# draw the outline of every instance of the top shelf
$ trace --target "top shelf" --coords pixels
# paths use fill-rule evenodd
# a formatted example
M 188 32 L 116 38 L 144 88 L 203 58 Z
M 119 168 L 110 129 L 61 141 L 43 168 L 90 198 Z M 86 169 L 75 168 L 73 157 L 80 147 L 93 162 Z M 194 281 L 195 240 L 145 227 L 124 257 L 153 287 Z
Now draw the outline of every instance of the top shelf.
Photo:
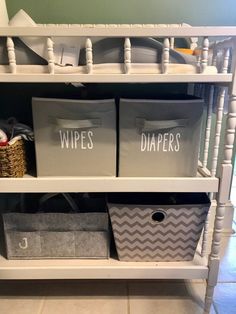
M 91 36 L 128 37 L 171 37 L 188 37 L 211 36 L 222 36 L 227 37 L 236 36 L 236 27 L 208 26 L 195 27 L 181 26 L 181 24 L 172 25 L 150 24 L 47 24 L 39 25 L 35 27 L 15 27 L 11 26 L 5 27 L 0 27 L 0 36 L 46 36 L 44 37 L 53 36 L 73 36 L 75 37 L 80 36 L 84 37 Z
M 232 80 L 232 74 L 167 74 L 100 74 L 47 74 L 49 73 L 41 74 L 32 74 L 28 73 L 20 74 L 10 74 L 12 73 L 2 74 L 0 72 L 0 82 L 15 83 L 19 82 L 24 83 L 30 82 L 31 83 L 78 83 L 76 82 L 85 83 L 194 83 L 198 82 L 205 83 L 230 83 Z
M 192 27 L 184 24 L 65 24 L 39 24 L 31 27 L 0 27 L 0 36 L 8 37 L 6 44 L 8 53 L 9 65 L 0 65 L 0 82 L 65 83 L 184 83 L 216 83 L 227 84 L 233 81 L 233 71 L 229 65 L 234 63 L 230 54 L 230 49 L 236 48 L 236 27 L 220 27 L 210 26 Z M 65 67 L 54 62 L 55 58 L 54 49 L 55 37 L 74 37 L 76 42 L 81 44 L 81 48 L 85 48 L 86 60 L 86 65 L 81 63 L 77 66 Z M 143 62 L 132 62 L 132 44 L 129 39 L 134 37 L 153 38 L 165 38 L 163 46 L 155 46 L 155 53 L 162 54 L 161 61 Z M 20 37 L 31 49 L 34 44 L 27 44 L 26 37 L 35 37 L 39 38 L 39 50 L 44 59 L 48 61 L 48 65 L 30 64 L 18 64 L 18 57 L 15 51 L 14 42 L 11 37 Z M 124 49 L 124 60 L 113 58 L 115 63 L 93 62 L 93 55 L 99 52 L 95 46 L 97 38 L 116 38 L 125 38 L 124 42 L 119 49 Z M 196 57 L 190 60 L 186 57 L 183 61 L 174 62 L 170 57 L 170 48 L 174 49 L 174 38 L 190 38 L 190 48 L 193 49 L 202 44 L 202 51 L 200 59 Z M 221 41 L 210 42 L 208 37 L 223 37 Z M 198 43 L 198 37 L 204 37 L 203 43 Z M 219 59 L 219 52 L 223 48 L 224 52 Z M 212 63 L 207 56 L 212 54 Z M 198 54 L 201 48 L 197 48 Z M 93 37 L 96 39 L 94 44 Z

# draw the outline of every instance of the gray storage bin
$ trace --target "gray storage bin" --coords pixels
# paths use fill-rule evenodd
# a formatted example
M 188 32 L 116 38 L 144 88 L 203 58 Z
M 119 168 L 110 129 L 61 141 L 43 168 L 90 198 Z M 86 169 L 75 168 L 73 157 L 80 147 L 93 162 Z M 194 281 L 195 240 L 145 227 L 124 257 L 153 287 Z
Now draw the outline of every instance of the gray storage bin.
M 34 214 L 22 213 L 4 213 L 3 220 L 6 244 L 7 254 L 7 259 L 25 259 L 64 258 L 94 258 L 105 259 L 109 258 L 109 237 L 108 214 L 104 213 L 38 213 Z
M 134 176 L 138 177 L 153 176 L 195 176 L 197 172 L 199 142 L 203 109 L 203 100 L 187 98 L 186 100 L 138 100 L 120 99 L 120 114 L 119 121 L 120 129 L 119 133 L 120 137 L 119 156 L 119 176 Z
M 114 100 L 77 100 L 55 99 L 33 98 L 32 103 L 36 150 L 37 176 L 116 176 L 116 119 L 115 104 Z
M 195 252 L 210 205 L 210 201 L 206 194 L 200 193 L 178 193 L 174 194 L 168 193 L 118 193 L 109 196 L 108 201 L 109 210 L 118 256 L 121 261 L 171 261 L 192 260 Z

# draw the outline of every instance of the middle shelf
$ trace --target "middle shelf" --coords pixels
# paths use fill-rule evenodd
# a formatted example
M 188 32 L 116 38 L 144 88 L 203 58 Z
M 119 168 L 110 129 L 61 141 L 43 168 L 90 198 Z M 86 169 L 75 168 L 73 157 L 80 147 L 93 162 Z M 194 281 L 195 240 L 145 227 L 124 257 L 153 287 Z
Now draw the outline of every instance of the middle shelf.
M 1 193 L 19 193 L 36 192 L 40 193 L 53 192 L 123 192 L 218 192 L 219 179 L 214 177 L 204 177 L 198 173 L 198 176 L 194 177 L 36 177 L 27 175 L 22 178 L 0 178 L 0 189 Z

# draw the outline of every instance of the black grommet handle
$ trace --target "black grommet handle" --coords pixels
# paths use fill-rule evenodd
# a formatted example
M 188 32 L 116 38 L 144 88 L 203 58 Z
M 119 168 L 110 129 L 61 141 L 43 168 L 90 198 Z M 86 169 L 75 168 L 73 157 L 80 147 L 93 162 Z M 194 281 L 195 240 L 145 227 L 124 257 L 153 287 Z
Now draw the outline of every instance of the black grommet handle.
M 152 216 L 152 220 L 159 223 L 164 221 L 166 217 L 166 214 L 162 211 L 157 211 L 153 213 Z

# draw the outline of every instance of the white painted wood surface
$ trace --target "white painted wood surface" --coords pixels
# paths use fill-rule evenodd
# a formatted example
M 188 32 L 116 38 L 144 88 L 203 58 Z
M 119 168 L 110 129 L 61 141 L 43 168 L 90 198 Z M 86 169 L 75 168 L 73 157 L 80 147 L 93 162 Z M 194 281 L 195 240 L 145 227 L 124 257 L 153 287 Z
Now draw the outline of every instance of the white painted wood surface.
M 30 73 L 24 74 L 17 73 L 13 75 L 8 73 L 4 74 L 0 73 L 0 82 L 29 82 L 47 83 L 70 82 L 74 83 L 78 82 L 85 83 L 98 83 L 96 82 L 105 83 L 189 83 L 200 82 L 204 83 L 208 82 L 213 83 L 230 83 L 232 80 L 232 74 L 165 74 L 132 74 L 128 75 L 122 74 L 95 74 L 93 70 L 93 74 L 89 75 L 81 74 L 59 74 L 51 75 L 43 73 L 39 73 L 34 74 Z M 171 64 L 169 64 L 169 71 L 170 73 Z M 20 66 L 18 66 L 18 73 L 20 69 Z M 132 69 L 134 68 L 134 64 L 132 64 Z
M 212 242 L 211 251 L 209 258 L 209 274 L 205 300 L 205 311 L 209 313 L 212 302 L 214 290 L 214 286 L 216 285 L 219 268 L 220 254 L 220 247 L 221 243 L 222 233 L 225 211 L 225 207 L 229 197 L 230 187 L 232 172 L 232 168 L 233 146 L 235 138 L 236 124 L 236 68 L 233 68 L 233 79 L 232 84 L 230 90 L 231 97 L 230 97 L 227 123 L 225 136 L 224 151 L 224 159 L 221 166 L 221 175 L 220 186 L 218 196 L 218 202 L 216 212 L 213 234 Z M 234 40 L 234 48 L 236 48 L 236 43 Z M 233 59 L 233 65 L 235 67 L 235 63 Z
M 169 38 L 165 38 L 164 41 L 163 45 L 162 60 L 162 72 L 163 74 L 167 74 L 168 73 L 169 57 L 169 53 L 170 45 Z
M 53 45 L 53 41 L 50 37 L 48 38 L 47 39 L 47 44 L 48 60 L 48 66 L 49 72 L 50 74 L 54 74 L 55 70 L 54 59 L 55 59 L 54 56 Z
M 85 37 L 94 37 L 92 36 L 105 37 L 107 36 L 112 37 L 165 37 L 199 37 L 222 36 L 227 37 L 236 36 L 236 27 L 232 26 L 227 27 L 213 26 L 188 27 L 184 26 L 180 27 L 166 26 L 162 27 L 158 24 L 70 24 L 66 25 L 54 24 L 46 24 L 35 27 L 15 27 L 11 26 L 5 27 L 0 27 L 0 36 L 13 36 L 17 37 L 22 36 L 42 36 L 46 37 L 55 36 L 69 36 L 76 37 L 80 36 Z
M 12 38 L 11 37 L 7 37 L 7 47 L 9 63 L 10 71 L 13 74 L 17 73 L 16 72 L 16 57 L 15 53 L 14 42 Z
M 228 48 L 224 49 L 224 57 L 223 62 L 222 73 L 226 74 L 227 72 L 228 74 L 229 60 L 230 54 L 230 50 L 231 49 Z
M 92 42 L 90 38 L 87 38 L 86 41 L 86 45 L 85 43 L 86 49 L 86 61 L 87 69 L 87 73 L 90 74 L 93 72 L 93 57 Z
M 211 176 L 214 177 L 216 176 L 217 167 L 219 151 L 219 147 L 221 135 L 221 128 L 222 124 L 223 114 L 225 95 L 225 87 L 221 87 L 220 90 L 217 101 L 217 109 L 216 122 L 214 138 L 214 146 L 212 155 L 211 170 Z M 206 256 L 207 252 L 207 246 L 209 234 L 209 225 L 210 221 L 211 209 L 210 208 L 204 225 L 204 227 L 202 245 L 202 250 L 201 254 L 203 257 Z M 210 196 L 210 200 L 213 200 L 213 197 L 214 193 L 210 193 L 209 198 Z
M 141 279 L 166 278 L 184 279 L 203 278 L 208 280 L 205 309 L 209 312 L 218 271 L 221 233 L 226 202 L 228 197 L 232 167 L 231 162 L 236 120 L 236 87 L 235 72 L 227 73 L 229 62 L 234 66 L 235 60 L 229 60 L 231 47 L 236 48 L 235 39 L 225 39 L 214 44 L 213 67 L 208 66 L 209 43 L 208 36 L 236 36 L 236 27 L 192 27 L 176 25 L 137 24 L 133 25 L 79 24 L 77 25 L 47 25 L 29 28 L 0 27 L 0 36 L 6 36 L 9 60 L 9 66 L 0 65 L 0 82 L 85 82 L 104 83 L 108 82 L 127 83 L 172 83 L 176 82 L 195 83 L 228 83 L 232 88 L 226 135 L 225 149 L 220 188 L 210 257 L 208 267 L 204 258 L 197 257 L 191 262 L 163 263 L 125 263 L 110 259 L 106 261 L 51 260 L 43 261 L 10 261 L 0 258 L 0 279 L 23 279 L 104 278 L 137 278 Z M 118 65 L 113 65 L 113 73 L 106 72 L 106 65 L 93 65 L 92 42 L 88 38 L 86 42 L 86 67 L 75 67 L 72 73 L 65 68 L 60 69 L 54 65 L 53 44 L 49 39 L 53 36 L 72 36 L 90 38 L 94 36 L 103 37 L 147 37 L 164 38 L 164 44 L 162 64 L 146 65 L 150 68 L 142 68 L 138 65 L 131 64 L 131 53 L 128 42 L 124 43 L 127 54 L 125 58 L 125 73 L 118 69 Z M 22 179 L 0 179 L 0 192 L 85 192 L 136 191 L 165 192 L 169 191 L 178 192 L 217 192 L 219 180 L 213 176 L 216 168 L 214 164 L 212 168 L 212 177 L 180 178 L 69 178 L 35 178 L 27 176 Z M 15 54 L 13 40 L 9 37 L 20 37 L 22 36 L 40 36 L 47 37 L 48 51 L 48 67 L 34 65 L 30 67 L 18 66 Z M 173 38 L 179 37 L 204 37 L 201 62 L 199 66 L 200 74 L 197 67 L 188 65 L 174 65 L 169 63 L 169 37 L 173 47 Z M 217 51 L 225 50 L 221 69 L 223 73 L 217 73 L 215 66 L 219 61 Z M 216 135 L 213 157 L 217 157 L 219 136 Z M 216 128 L 220 129 L 221 114 L 219 110 Z M 201 167 L 201 172 L 205 173 L 205 168 Z
M 209 41 L 208 37 L 205 37 L 203 41 L 202 49 L 201 64 L 201 72 L 204 73 L 206 71 L 208 63 L 208 57 L 209 45 Z
M 217 176 L 216 175 L 218 160 L 219 152 L 219 148 L 221 136 L 222 122 L 223 116 L 223 112 L 225 99 L 226 89 L 225 87 L 221 87 L 219 93 L 217 100 L 216 122 L 215 131 L 214 144 L 212 156 L 211 169 L 211 176 L 213 177 Z
M 211 250 L 211 252 L 209 258 L 209 265 L 213 264 L 214 261 L 217 261 L 217 264 L 219 264 L 219 258 L 220 248 L 222 233 L 223 225 L 225 210 L 225 203 L 218 203 L 217 205 L 215 221 L 213 235 Z M 212 304 L 214 291 L 214 288 L 217 282 L 218 273 L 219 269 L 218 268 L 214 269 L 213 270 L 211 265 L 210 271 L 212 275 L 211 276 L 216 278 L 212 278 L 210 279 L 214 282 L 211 283 L 208 277 L 208 282 L 206 290 L 205 303 L 205 310 L 208 314 L 209 312 Z
M 23 178 L 0 178 L 0 188 L 1 192 L 15 192 L 19 193 L 24 192 L 97 192 L 162 192 L 217 192 L 218 188 L 218 179 L 209 177 L 205 178 L 199 175 L 198 177 L 170 177 L 172 178 L 164 177 L 151 177 L 145 178 L 129 177 L 121 177 L 117 178 L 111 177 L 38 177 L 38 178 L 27 176 Z
M 209 153 L 209 148 L 211 131 L 212 119 L 213 100 L 214 98 L 214 87 L 215 86 L 211 85 L 208 90 L 207 100 L 206 100 L 208 105 L 207 120 L 206 128 L 205 133 L 204 149 L 203 160 L 203 167 L 207 169 L 207 165 Z
M 208 274 L 207 260 L 200 257 L 199 253 L 196 253 L 193 261 L 179 262 L 122 262 L 112 258 L 105 260 L 85 260 L 81 259 L 53 260 L 6 260 L 4 257 L 0 256 L 0 279 L 196 279 L 201 278 L 206 279 Z
M 216 66 L 208 67 L 208 59 L 209 41 L 208 36 L 212 35 L 213 28 L 201 27 L 191 27 L 186 24 L 133 24 L 100 24 L 96 25 L 92 24 L 57 25 L 47 24 L 34 27 L 0 27 L 0 35 L 2 31 L 5 37 L 16 32 L 15 36 L 19 37 L 36 36 L 48 37 L 49 70 L 49 74 L 71 74 L 64 82 L 68 82 L 74 73 L 81 74 L 91 74 L 93 71 L 92 40 L 93 36 L 104 37 L 123 37 L 129 40 L 128 32 L 133 37 L 143 37 L 147 36 L 160 37 L 164 37 L 163 57 L 161 65 L 156 65 L 157 72 L 153 71 L 149 72 L 150 68 L 143 64 L 143 69 L 139 72 L 131 72 L 131 53 L 128 40 L 126 41 L 125 54 L 125 74 L 132 74 L 154 74 L 166 73 L 175 74 L 186 74 L 193 75 L 200 72 L 210 75 L 215 73 L 211 72 Z M 64 36 L 76 36 L 87 37 L 86 46 L 86 59 L 87 61 L 86 72 L 83 72 L 83 68 L 75 67 L 61 67 L 53 66 L 54 55 L 53 54 L 53 44 L 50 40 L 51 36 L 57 37 Z M 200 64 L 200 68 L 197 58 L 195 64 L 190 71 L 190 64 L 182 64 L 178 66 L 169 63 L 169 48 L 173 46 L 175 37 L 185 37 L 189 39 L 191 44 L 195 47 L 199 37 L 193 37 L 197 30 L 199 36 L 204 36 L 202 52 L 202 58 Z M 216 43 L 215 46 L 218 51 L 222 46 L 227 51 L 222 62 L 222 67 L 223 73 L 227 73 L 227 67 L 229 53 L 226 47 L 232 47 L 232 40 L 227 39 Z M 236 30 L 233 28 L 214 28 L 214 36 L 233 36 Z M 35 65 L 26 65 L 22 67 L 19 72 L 26 75 L 34 73 L 36 68 L 43 70 L 43 68 Z M 111 75 L 123 73 L 118 63 L 115 68 L 109 66 L 110 72 L 105 73 Z M 99 72 L 97 67 L 97 74 L 104 74 L 103 68 L 109 68 L 103 65 Z M 5 68 L 0 66 L 0 72 L 5 73 Z M 77 81 L 81 82 L 86 80 L 76 77 Z M 60 81 L 58 76 L 55 75 L 55 82 Z M 11 61 L 12 74 L 15 68 Z M 189 76 L 189 81 L 192 82 L 191 76 Z M 134 78 L 130 76 L 131 83 Z M 198 80 L 200 83 L 201 79 L 199 76 Z M 40 70 L 36 75 L 41 74 Z M 154 81 L 151 77 L 149 81 Z M 87 80 L 91 82 L 92 78 Z M 120 82 L 115 79 L 114 82 Z M 171 37 L 171 45 L 169 39 Z M 45 76 L 45 81 L 48 79 Z
M 125 73 L 128 74 L 129 74 L 131 70 L 131 43 L 130 38 L 125 38 L 124 47 L 124 57 Z

